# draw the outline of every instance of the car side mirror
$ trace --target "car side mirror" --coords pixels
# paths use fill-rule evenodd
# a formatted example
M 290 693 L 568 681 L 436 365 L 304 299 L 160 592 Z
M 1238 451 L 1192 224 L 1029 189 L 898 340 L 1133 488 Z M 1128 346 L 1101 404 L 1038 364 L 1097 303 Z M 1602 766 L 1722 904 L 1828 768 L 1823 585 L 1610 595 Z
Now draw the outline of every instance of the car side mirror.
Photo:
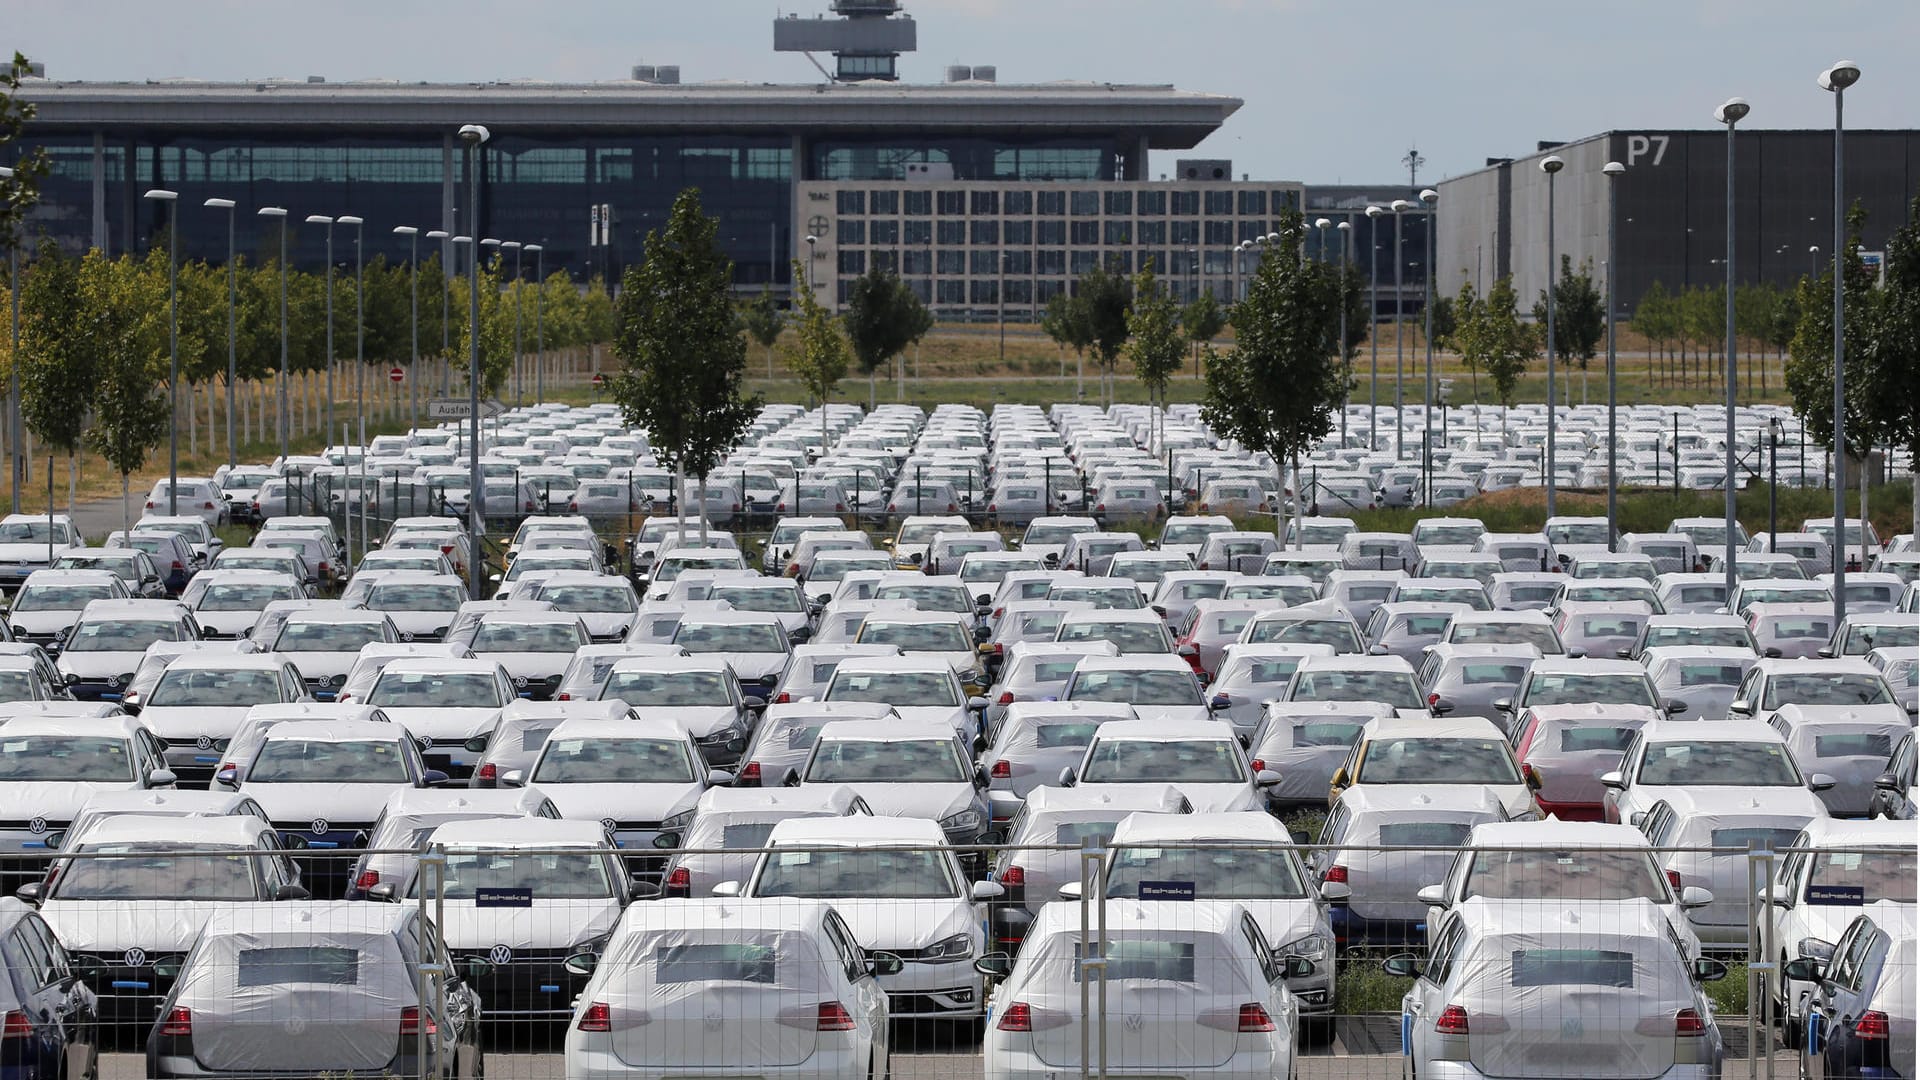
M 810 640 L 812 636 L 812 631 L 804 626 L 800 626 L 789 632 L 788 637 L 790 643 L 795 644 L 802 644 Z
M 665 831 L 656 834 L 652 842 L 653 848 L 666 850 L 676 848 L 680 845 L 681 839 L 680 833 L 676 831 Z
M 1664 711 L 1669 715 L 1678 715 L 1685 712 L 1689 709 L 1688 703 L 1679 699 L 1669 699 L 1664 706 Z
M 788 787 L 797 787 L 801 785 L 802 781 L 801 774 L 797 769 L 788 769 L 781 781 L 781 786 Z
M 1729 704 L 1728 709 L 1729 713 L 1744 716 L 1751 716 L 1754 710 L 1751 701 L 1744 699 L 1736 699 Z
M 1058 785 L 1062 787 L 1073 787 L 1078 779 L 1075 770 L 1071 767 L 1064 767 L 1057 776 Z
M 1695 979 L 1702 982 L 1718 982 L 1728 974 L 1728 967 L 1724 962 L 1708 957 L 1701 957 L 1692 962 L 1692 973 Z
M 1199 656 L 1198 646 L 1191 643 L 1180 645 L 1177 650 L 1178 655 L 1190 658 Z
M 1283 979 L 1301 979 L 1312 975 L 1316 968 L 1312 961 L 1304 957 L 1295 955 L 1282 957 Z
M 397 902 L 398 896 L 397 888 L 394 883 L 389 882 L 373 885 L 368 891 L 368 899 L 379 902 Z
M 706 775 L 706 781 L 709 787 L 725 786 L 731 784 L 736 776 L 732 771 L 718 769 L 710 769 Z
M 28 904 L 37 906 L 44 900 L 44 884 L 40 882 L 30 882 L 20 886 L 15 893 L 16 897 Z
M 1808 788 L 1814 792 L 1821 792 L 1833 788 L 1837 782 L 1835 778 L 1830 775 L 1822 773 L 1815 773 L 1808 777 Z
M 1387 975 L 1406 978 L 1418 977 L 1424 972 L 1413 954 L 1407 953 L 1388 957 L 1382 962 L 1381 971 Z
M 711 890 L 711 895 L 718 897 L 739 897 L 743 891 L 742 883 L 737 881 L 724 881 L 715 884 Z
M 1782 970 L 1785 977 L 1790 980 L 1811 982 L 1820 980 L 1824 972 L 1825 961 L 1817 958 L 1809 957 L 1801 957 L 1789 961 Z
M 156 961 L 153 966 L 154 974 L 160 978 L 170 980 L 178 977 L 184 963 L 184 958 L 174 957 Z
M 434 788 L 443 786 L 450 782 L 451 777 L 444 771 L 430 769 L 423 772 L 423 787 Z
M 1538 792 L 1543 789 L 1544 783 L 1537 770 L 1530 764 L 1522 764 L 1520 771 L 1526 787 L 1533 792 Z
M 1825 659 L 1833 659 L 1836 655 L 1835 650 L 1830 646 L 1821 646 L 1816 651 L 1817 657 Z
M 1005 895 L 1005 887 L 994 881 L 984 880 L 973 883 L 970 889 L 970 897 L 977 901 L 984 901 L 998 899 Z
M 1416 894 L 1416 900 L 1431 907 L 1440 907 L 1445 906 L 1445 889 L 1443 884 L 1432 884 L 1421 887 Z
M 1507 697 L 1503 697 L 1494 700 L 1492 704 L 1495 710 L 1505 713 L 1509 713 L 1513 712 L 1513 700 Z
M 663 894 L 663 887 L 659 882 L 651 881 L 634 875 L 629 881 L 629 892 L 634 899 L 642 900 L 659 899 Z
M 526 779 L 524 770 L 508 770 L 499 776 L 499 783 L 500 787 L 513 788 L 525 787 Z
M 1282 779 L 1281 773 L 1268 769 L 1261 769 L 1256 772 L 1254 778 L 1255 786 L 1262 789 L 1267 789 L 1278 785 Z
M 585 977 L 591 976 L 596 968 L 599 957 L 591 953 L 579 953 L 568 956 L 563 963 L 564 970 L 570 974 Z
M 1330 779 L 1330 787 L 1337 789 L 1343 789 L 1350 786 L 1350 780 L 1347 771 L 1343 766 L 1335 770 Z
M 1318 890 L 1322 899 L 1332 903 L 1345 902 L 1351 898 L 1351 886 L 1343 882 L 1328 881 L 1321 883 Z
M 1884 772 L 1874 779 L 1873 786 L 1880 791 L 1898 792 L 1901 787 L 1899 778 L 1894 772 Z
M 1444 699 L 1435 699 L 1428 704 L 1428 711 L 1436 716 L 1445 716 L 1454 711 L 1456 707 L 1453 703 Z
M 990 703 L 987 698 L 983 696 L 976 695 L 968 697 L 966 706 L 969 711 L 976 712 L 983 712 L 988 708 Z
M 1778 647 L 1769 646 L 1763 649 L 1762 655 L 1766 658 L 1781 658 L 1783 654 Z
M 172 770 L 161 768 L 151 771 L 148 775 L 148 782 L 151 787 L 171 787 L 177 783 L 177 776 Z
M 869 974 L 877 978 L 898 975 L 904 970 L 904 962 L 898 955 L 887 952 L 875 952 L 867 955 L 867 965 Z
M 1636 811 L 1629 816 L 1629 824 L 1633 826 L 1638 827 L 1642 825 L 1646 817 L 1646 812 L 1642 811 Z
M 1061 884 L 1056 892 L 1060 899 L 1076 901 L 1081 899 L 1083 895 L 1083 883 L 1079 881 L 1070 881 Z
M 1619 790 L 1624 790 L 1627 785 L 1624 773 L 1616 770 L 1600 774 L 1599 781 L 1603 787 Z
M 1714 896 L 1710 890 L 1696 886 L 1687 886 L 1680 891 L 1679 905 L 1684 909 L 1690 909 L 1704 907 L 1713 902 Z
M 1011 956 L 1002 952 L 992 952 L 984 955 L 975 961 L 974 968 L 977 973 L 994 979 L 1004 979 L 1010 976 L 1014 962 Z
M 1375 656 L 1384 656 L 1389 653 L 1385 645 L 1376 643 L 1368 647 L 1367 651 L 1368 655 Z
M 285 883 L 277 887 L 272 898 L 276 901 L 303 901 L 311 898 L 311 893 L 307 888 L 299 884 Z

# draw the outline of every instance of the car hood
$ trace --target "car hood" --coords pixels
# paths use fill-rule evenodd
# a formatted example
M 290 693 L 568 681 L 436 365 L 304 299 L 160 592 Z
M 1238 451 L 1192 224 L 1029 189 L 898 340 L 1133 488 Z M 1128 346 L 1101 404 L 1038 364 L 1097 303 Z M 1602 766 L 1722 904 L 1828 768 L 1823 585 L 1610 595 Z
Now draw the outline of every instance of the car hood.
M 0 543 L 0 563 L 48 563 L 50 549 L 46 543 Z M 55 557 L 66 548 L 57 544 L 51 549 Z
M 70 628 L 78 622 L 81 612 L 76 610 L 44 610 L 40 611 L 11 611 L 5 616 L 7 624 L 29 634 L 50 634 L 58 630 Z
M 358 652 L 284 652 L 278 653 L 293 663 L 303 677 L 310 681 L 323 677 L 337 675 L 344 676 L 358 659 Z
M 449 949 L 487 951 L 501 944 L 515 951 L 563 949 L 609 932 L 620 918 L 622 909 L 618 899 L 542 899 L 536 886 L 533 907 L 477 907 L 474 900 L 445 900 L 439 924 Z
M 231 738 L 244 721 L 250 707 L 150 706 L 140 710 L 141 722 L 161 738 L 170 743 L 193 740 L 203 735 L 219 738 Z
M 0 783 L 0 820 L 31 820 L 37 818 L 50 822 L 68 822 L 84 806 L 93 795 L 99 792 L 137 790 L 139 785 L 130 780 L 115 782 L 38 781 L 11 781 Z
M 704 789 L 699 783 L 593 783 L 589 784 L 539 784 L 540 790 L 560 809 L 562 818 L 591 820 L 610 819 L 618 821 L 659 821 L 694 806 Z
M 783 670 L 789 658 L 787 653 L 743 652 L 703 653 L 701 657 L 714 657 L 727 663 L 742 682 L 750 682 L 768 674 L 777 675 Z
M 843 785 L 854 789 L 877 816 L 916 818 L 936 821 L 968 809 L 976 799 L 976 790 L 971 783 L 852 783 Z
M 1201 783 L 1093 783 L 1084 785 L 1100 792 L 1112 792 L 1116 794 L 1135 794 L 1158 798 L 1170 785 L 1188 800 L 1194 813 L 1222 813 L 1264 809 L 1255 788 L 1251 784 Z
M 493 730 L 501 711 L 498 707 L 453 708 L 402 707 L 383 707 L 392 721 L 400 723 L 414 736 L 439 741 L 462 741 Z
M 1213 720 L 1213 714 L 1203 705 L 1174 706 L 1154 705 L 1134 705 L 1133 709 L 1138 719 L 1172 723 L 1191 723 Z
M 1238 899 L 1234 901 L 1244 907 L 1260 927 L 1269 944 L 1277 949 L 1300 938 L 1317 932 L 1324 935 L 1330 940 L 1333 936 L 1326 913 L 1315 900 L 1304 899 Z
M 216 610 L 214 611 L 195 611 L 195 618 L 203 631 L 228 636 L 237 636 L 241 631 L 251 627 L 258 621 L 260 612 L 243 610 Z
M 966 732 L 971 730 L 969 714 L 965 708 L 949 706 L 897 706 L 893 709 L 908 726 L 927 723 L 938 723 L 947 725 L 957 731 Z
M 118 952 L 135 948 L 143 949 L 150 958 L 163 953 L 183 953 L 191 947 L 206 922 L 215 912 L 235 908 L 237 902 L 157 901 L 105 901 L 52 899 L 39 909 L 67 950 L 91 952 Z
M 418 635 L 441 633 L 450 628 L 455 613 L 440 611 L 387 610 L 386 613 L 405 640 Z
M 77 675 L 85 679 L 102 679 L 117 675 L 129 675 L 136 670 L 144 653 L 117 651 L 98 651 L 72 652 L 63 650 L 56 663 L 62 674 Z
M 698 738 L 704 737 L 734 722 L 738 714 L 732 706 L 722 707 L 650 707 L 634 710 L 638 717 L 649 720 L 663 720 L 674 724 Z
M 861 947 L 868 950 L 919 949 L 960 933 L 979 934 L 981 919 L 972 902 L 960 899 L 882 899 L 832 898 L 830 903 L 846 922 Z
M 304 829 L 314 819 L 339 820 L 348 822 L 371 821 L 378 815 L 378 810 L 394 792 L 409 789 L 409 784 L 335 783 L 257 783 L 242 779 L 241 790 L 260 804 L 272 822 L 287 828 L 296 827 Z
M 1865 912 L 1864 904 L 1809 904 L 1802 899 L 1797 903 L 1805 936 L 1817 938 L 1831 944 L 1837 943 L 1855 918 Z M 1790 956 L 1797 955 L 1797 942 L 1782 942 L 1783 946 Z
M 624 634 L 639 617 L 637 612 L 582 612 L 577 614 L 588 630 L 589 634 L 595 637 L 607 637 L 617 633 Z

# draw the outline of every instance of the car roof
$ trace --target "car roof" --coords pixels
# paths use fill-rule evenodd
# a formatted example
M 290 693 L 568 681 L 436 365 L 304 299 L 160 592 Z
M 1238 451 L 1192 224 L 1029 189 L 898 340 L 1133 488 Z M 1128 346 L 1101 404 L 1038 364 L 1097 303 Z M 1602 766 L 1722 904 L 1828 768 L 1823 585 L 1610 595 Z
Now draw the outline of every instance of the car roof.
M 329 719 L 325 720 L 298 720 L 276 724 L 268 730 L 265 736 L 267 741 L 285 741 L 296 739 L 313 742 L 391 742 L 406 733 L 399 725 L 358 720 Z
M 1101 724 L 1094 736 L 1096 740 L 1106 741 L 1121 740 L 1165 742 L 1234 740 L 1232 727 L 1214 720 L 1134 720 L 1110 720 Z
M 1549 818 L 1543 821 L 1491 822 L 1478 824 L 1473 827 L 1464 846 L 1473 847 L 1563 848 L 1622 847 L 1644 848 L 1649 846 L 1648 838 L 1633 825 L 1565 821 Z
M 946 661 L 934 654 L 917 653 L 894 656 L 865 656 L 851 657 L 838 666 L 836 674 L 893 672 L 918 673 L 933 671 L 950 674 L 952 670 Z
M 496 660 L 473 657 L 434 657 L 400 657 L 387 664 L 383 670 L 383 674 L 405 674 L 409 673 L 437 675 L 463 673 L 475 673 L 492 674 L 500 668 Z
M 398 934 L 418 912 L 411 905 L 336 901 L 285 901 L 269 904 L 249 904 L 215 905 L 202 933 L 206 937 L 261 935 L 276 936 L 305 935 L 318 941 L 338 936 L 355 937 Z
M 1862 656 L 1841 656 L 1830 658 L 1761 658 L 1754 667 L 1764 676 L 1783 674 L 1880 674 Z
M 260 818 L 250 815 L 186 816 L 136 815 L 124 814 L 109 817 L 89 827 L 82 839 L 81 849 L 117 844 L 164 844 L 192 847 L 198 845 L 247 847 L 264 831 L 270 831 L 272 827 Z
M 730 666 L 722 654 L 699 654 L 695 655 L 660 655 L 626 656 L 616 660 L 610 669 L 610 674 L 634 672 L 669 673 L 694 672 L 717 673 L 731 671 Z
M 530 785 L 519 788 L 478 789 L 474 788 L 399 788 L 387 797 L 383 812 L 394 815 L 417 814 L 456 811 L 468 811 L 496 813 L 503 816 L 524 813 L 538 806 L 546 797 L 537 786 Z
M 602 848 L 609 844 L 605 827 L 597 820 L 563 820 L 527 816 L 510 818 L 455 821 L 436 826 L 429 839 L 430 843 L 444 845 L 450 848 L 539 847 L 551 845 L 558 846 Z
M 549 746 L 561 738 L 607 739 L 662 739 L 675 742 L 684 742 L 689 738 L 684 727 L 672 719 L 656 715 L 651 717 L 643 714 L 613 718 L 599 717 L 575 717 L 564 720 L 555 727 L 548 737 Z
M 1757 720 L 1718 720 L 1709 722 L 1663 718 L 1650 721 L 1640 729 L 1641 738 L 1648 743 L 1671 741 L 1724 742 L 1763 742 L 1784 745 L 1784 738 L 1768 723 Z
M 182 654 L 169 665 L 168 671 L 185 671 L 199 669 L 208 669 L 221 671 L 238 670 L 276 670 L 287 662 L 285 658 L 275 653 L 236 653 L 196 650 Z
M 244 716 L 247 722 L 270 719 L 281 722 L 311 721 L 328 723 L 367 722 L 376 714 L 384 715 L 379 707 L 353 703 L 287 702 L 258 704 L 250 707 Z
M 188 610 L 184 604 L 176 600 L 125 598 L 105 598 L 88 601 L 81 614 L 81 619 L 96 619 L 109 617 L 130 618 L 177 618 Z
M 1812 792 L 1803 789 L 1785 790 L 1769 790 L 1763 794 L 1751 788 L 1711 787 L 1677 787 L 1669 791 L 1663 791 L 1661 799 L 1671 805 L 1676 813 L 1684 816 L 1700 814 L 1712 816 L 1731 815 L 1823 818 L 1827 815 L 1824 805 Z M 1805 804 L 1797 807 L 1784 804 L 1783 797 L 1803 799 Z
M 75 738 L 84 737 L 111 737 L 130 738 L 145 727 L 136 717 L 125 714 L 105 716 L 57 715 L 30 712 L 5 720 L 5 735 L 11 739 L 25 735 Z M 35 702 L 26 704 L 41 705 L 46 703 Z
M 1159 931 L 1231 937 L 1245 921 L 1246 911 L 1240 903 L 1227 901 L 1191 901 L 1174 903 L 1108 897 L 1103 902 L 1109 927 L 1122 927 L 1134 935 Z M 1028 932 L 1027 940 L 1036 941 L 1055 933 L 1079 934 L 1081 925 L 1081 905 L 1076 902 L 1051 902 L 1042 907 Z
M 703 897 L 696 899 L 663 899 L 632 905 L 621 919 L 620 930 L 627 933 L 686 932 L 698 941 L 703 935 L 715 934 L 733 941 L 741 931 L 794 930 L 818 934 L 831 908 L 825 901 L 784 897 L 759 899 L 735 897 L 718 898 Z
M 919 721 L 891 717 L 880 719 L 853 719 L 829 721 L 818 732 L 817 743 L 832 740 L 850 740 L 884 742 L 937 740 L 950 741 L 954 733 L 953 727 L 943 721 L 935 720 Z
M 1135 812 L 1121 821 L 1110 841 L 1112 845 L 1161 841 L 1213 840 L 1254 842 L 1290 846 L 1292 841 L 1284 825 L 1270 814 L 1262 810 L 1236 813 L 1169 814 L 1153 812 Z
M 1422 714 L 1406 717 L 1395 714 L 1371 718 L 1364 724 L 1360 738 L 1369 741 L 1387 738 L 1468 738 L 1505 740 L 1498 728 L 1489 720 L 1479 717 L 1433 717 Z
M 1581 703 L 1530 706 L 1525 711 L 1545 722 L 1568 720 L 1579 721 L 1588 719 L 1609 721 L 1634 720 L 1649 722 L 1659 719 L 1666 714 L 1651 706 L 1627 704 L 1607 704 L 1587 702 Z
M 1597 935 L 1644 938 L 1664 943 L 1671 941 L 1673 931 L 1665 913 L 1649 899 L 1639 898 L 1591 903 L 1559 903 L 1545 904 L 1536 899 L 1492 899 L 1476 896 L 1464 901 L 1453 909 L 1459 921 L 1466 925 L 1470 937 L 1477 939 L 1531 939 L 1562 935 L 1579 938 Z
M 935 822 L 921 818 L 852 816 L 847 817 L 795 818 L 777 823 L 766 840 L 767 847 L 789 846 L 862 847 L 872 845 L 898 845 L 920 847 L 942 847 L 945 843 L 944 834 Z
M 1470 813 L 1489 814 L 1498 819 L 1507 817 L 1498 796 L 1487 786 L 1468 784 L 1361 784 L 1345 789 L 1337 799 L 1353 813 L 1374 813 L 1403 812 L 1416 814 L 1435 813 Z
M 1175 672 L 1188 675 L 1193 675 L 1193 669 L 1184 658 L 1171 654 L 1149 653 L 1138 653 L 1117 656 L 1087 655 L 1078 660 L 1074 672 Z
M 621 719 L 629 715 L 631 708 L 626 702 L 615 699 L 581 699 L 538 701 L 517 698 L 501 709 L 502 723 L 550 719 L 561 720 L 576 718 Z
M 775 811 L 798 814 L 825 811 L 843 813 L 859 795 L 847 785 L 814 784 L 795 787 L 739 788 L 720 786 L 707 788 L 696 805 L 699 814 Z
M 1865 820 L 1828 818 L 1815 818 L 1808 823 L 1803 834 L 1804 842 L 1795 846 L 1823 846 L 1841 848 L 1851 845 L 1868 845 L 1876 847 L 1895 847 L 1915 849 L 1917 841 L 1914 828 L 1911 822 L 1882 819 Z

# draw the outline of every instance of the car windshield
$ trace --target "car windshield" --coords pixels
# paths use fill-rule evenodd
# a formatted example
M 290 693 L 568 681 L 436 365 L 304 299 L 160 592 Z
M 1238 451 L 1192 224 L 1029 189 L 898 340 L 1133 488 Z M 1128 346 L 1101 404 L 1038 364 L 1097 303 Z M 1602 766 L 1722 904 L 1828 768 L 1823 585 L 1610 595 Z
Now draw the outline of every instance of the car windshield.
M 708 598 L 727 601 L 735 610 L 757 612 L 782 613 L 798 613 L 805 609 L 799 589 L 787 587 L 750 587 L 721 585 L 714 588 Z
M 1600 523 L 1561 523 L 1552 525 L 1545 530 L 1548 540 L 1555 545 L 1606 545 L 1608 541 L 1607 527 Z
M 634 595 L 629 587 L 604 585 L 562 585 L 542 588 L 539 599 L 552 603 L 556 609 L 573 613 L 629 613 L 637 610 Z
M 1410 673 L 1402 671 L 1335 670 L 1296 671 L 1288 699 L 1294 701 L 1382 702 L 1395 708 L 1424 709 L 1425 704 Z
M 134 779 L 130 751 L 126 741 L 120 738 L 52 736 L 0 737 L 0 781 L 128 782 Z
M 282 686 L 276 671 L 255 669 L 222 670 L 170 668 L 149 695 L 146 704 L 150 707 L 176 706 L 231 707 L 283 702 Z
M 143 652 L 155 642 L 184 640 L 186 636 L 182 625 L 174 621 L 141 620 L 114 618 L 79 623 L 64 646 L 64 652 Z
M 245 783 L 405 783 L 410 779 L 402 751 L 398 742 L 308 740 L 296 738 L 268 739 L 245 775 Z
M 1675 741 L 1649 744 L 1637 776 L 1637 782 L 1648 785 L 1685 786 L 1799 786 L 1803 781 L 1783 745 L 1767 742 L 1699 741 Z
M 399 672 L 384 670 L 365 700 L 365 704 L 384 707 L 499 708 L 505 704 L 496 677 L 486 673 L 445 673 Z
M 45 544 L 50 542 L 66 543 L 68 539 L 66 525 L 45 520 L 26 520 L 0 523 L 0 543 L 36 543 Z
M 1916 881 L 1920 879 L 1915 851 L 1910 847 L 1904 850 L 1878 849 L 1820 852 L 1812 855 L 1813 866 L 1807 880 L 1805 899 L 1811 904 L 1859 905 L 1884 900 L 1911 903 L 1916 901 Z
M 81 850 L 104 857 L 69 860 L 59 867 L 52 896 L 62 900 L 163 901 L 253 901 L 261 899 L 249 862 L 260 857 L 241 854 L 180 854 L 165 844 L 87 845 Z
M 1251 643 L 1328 644 L 1338 651 L 1351 653 L 1361 651 L 1358 637 L 1351 625 L 1343 620 L 1326 618 L 1263 618 L 1251 623 L 1244 639 Z
M 956 586 L 926 586 L 906 584 L 889 584 L 876 590 L 874 600 L 912 600 L 919 610 L 951 612 L 972 615 L 975 605 L 964 588 Z
M 112 585 L 92 583 L 84 584 L 54 584 L 36 585 L 30 581 L 17 594 L 9 610 L 16 612 L 37 611 L 79 611 L 91 600 L 114 598 L 115 590 Z
M 1106 739 L 1094 743 L 1080 778 L 1086 782 L 1123 783 L 1245 783 L 1248 777 L 1235 743 L 1222 739 L 1197 738 L 1178 742 L 1134 739 Z
M 1375 740 L 1366 746 L 1356 783 L 1517 784 L 1520 779 L 1505 744 L 1497 739 L 1442 737 L 1406 737 Z
M 1050 525 L 1037 523 L 1029 526 L 1024 536 L 1023 547 L 1031 547 L 1037 545 L 1054 545 L 1067 543 L 1072 536 L 1088 531 L 1084 525 Z M 1174 526 L 1169 528 L 1169 536 L 1164 542 L 1174 543 L 1199 542 L 1198 539 L 1189 541 L 1171 539 L 1173 530 L 1192 528 L 1188 526 Z
M 1230 844 L 1209 847 L 1206 840 L 1181 841 L 1181 846 L 1151 847 L 1122 847 L 1115 850 L 1107 881 L 1108 898 L 1143 898 L 1142 887 L 1150 883 L 1189 882 L 1194 886 L 1193 898 L 1198 900 L 1261 899 L 1301 899 L 1307 895 L 1299 863 L 1293 852 L 1285 847 Z
M 358 652 L 364 645 L 386 641 L 381 624 L 373 622 L 342 622 L 289 619 L 283 626 L 272 647 L 272 651 L 291 652 Z
M 470 646 L 474 653 L 571 653 L 586 643 L 576 623 L 545 622 L 531 623 L 496 621 L 486 621 L 478 627 Z
M 723 707 L 732 703 L 724 673 L 712 671 L 616 671 L 611 674 L 601 694 L 602 699 L 617 699 L 637 708 L 656 707 Z
M 863 702 L 922 707 L 956 707 L 961 704 L 951 676 L 937 672 L 836 672 L 823 697 L 827 701 Z
M 1662 874 L 1647 851 L 1572 848 L 1473 852 L 1462 898 L 1483 897 L 1557 901 L 1622 900 L 1641 898 L 1664 904 L 1670 899 Z
M 1787 704 L 1810 705 L 1838 705 L 1887 704 L 1893 700 L 1883 679 L 1877 675 L 1862 673 L 1783 673 L 1769 677 L 1762 705 L 1767 709 L 1777 709 Z
M 1064 696 L 1066 700 L 1113 702 L 1149 706 L 1198 706 L 1202 704 L 1199 688 L 1193 676 L 1184 672 L 1140 671 L 1086 671 L 1076 675 Z
M 1640 674 L 1538 673 L 1530 677 L 1523 703 L 1529 706 L 1598 703 L 1654 706 L 1656 702 L 1646 677 Z
M 1190 523 L 1170 524 L 1164 528 L 1161 540 L 1162 546 L 1173 545 L 1202 545 L 1211 534 L 1227 530 L 1227 526 L 1216 523 L 1210 524 Z
M 454 585 L 403 583 L 375 584 L 370 588 L 364 602 L 365 607 L 373 610 L 394 611 L 453 612 L 468 598 L 465 589 Z
M 214 584 L 209 587 L 196 606 L 198 611 L 260 611 L 269 603 L 278 600 L 299 599 L 300 595 L 291 584 L 265 582 Z
M 1056 634 L 1056 640 L 1066 642 L 1102 640 L 1110 642 L 1121 654 L 1165 654 L 1168 650 L 1164 626 L 1157 622 L 1103 622 L 1083 620 L 1062 622 Z
M 1138 589 L 1126 586 L 1082 586 L 1053 583 L 1045 595 L 1048 600 L 1066 602 L 1086 602 L 1096 609 L 1133 610 L 1143 606 Z
M 1422 525 L 1415 529 L 1413 535 L 1414 542 L 1418 545 L 1454 545 L 1463 546 L 1473 544 L 1483 533 L 1479 527 L 1471 525 Z
M 808 851 L 777 850 L 765 856 L 752 890 L 755 897 L 913 899 L 939 899 L 956 897 L 961 892 L 948 856 L 943 852 L 924 850 L 857 850 L 834 848 Z
M 972 642 L 965 628 L 959 622 L 880 622 L 870 617 L 864 621 L 856 639 L 860 643 L 898 646 L 903 652 L 933 652 L 950 653 L 967 652 L 972 648 Z
M 1728 625 L 1724 626 L 1651 626 L 1646 631 L 1642 649 L 1672 646 L 1703 646 L 1751 649 L 1752 641 L 1744 627 Z
M 817 783 L 958 783 L 967 779 L 967 770 L 949 739 L 897 740 L 831 739 L 817 743 L 805 776 L 806 781 Z
M 64 555 L 53 566 L 58 569 L 102 569 L 111 571 L 121 578 L 131 580 L 134 575 L 134 557 L 127 556 Z
M 438 894 L 449 900 L 475 900 L 480 889 L 506 889 L 527 890 L 535 899 L 604 899 L 615 895 L 604 858 L 592 853 L 514 851 L 509 849 L 486 852 L 449 851 L 445 853 L 444 883 Z M 415 874 L 409 896 L 417 899 L 424 874 Z
M 624 738 L 564 738 L 548 740 L 532 776 L 535 783 L 691 783 L 696 777 L 684 742 L 679 740 Z
M 777 622 L 727 623 L 695 623 L 682 620 L 676 630 L 671 641 L 693 654 L 728 653 L 779 653 L 787 651 L 785 636 Z

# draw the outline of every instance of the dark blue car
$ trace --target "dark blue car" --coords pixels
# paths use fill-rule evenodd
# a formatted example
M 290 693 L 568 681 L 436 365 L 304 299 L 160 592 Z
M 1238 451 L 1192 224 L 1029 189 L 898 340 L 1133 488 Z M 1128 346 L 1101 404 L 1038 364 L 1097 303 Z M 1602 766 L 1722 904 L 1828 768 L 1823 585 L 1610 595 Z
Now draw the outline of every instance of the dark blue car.
M 1788 965 L 1789 977 L 1813 981 L 1803 1043 L 1803 1075 L 1811 1080 L 1900 1080 L 1915 1077 L 1915 1035 L 1916 931 L 1920 926 L 1913 905 L 1882 900 L 1870 906 L 1847 927 L 1829 960 L 1799 959 Z
M 0 991 L 0 1080 L 53 1080 L 94 1075 L 98 1052 L 98 1014 L 96 997 L 73 972 L 67 953 L 46 923 L 26 904 L 10 897 L 0 900 L 0 962 L 5 969 Z

